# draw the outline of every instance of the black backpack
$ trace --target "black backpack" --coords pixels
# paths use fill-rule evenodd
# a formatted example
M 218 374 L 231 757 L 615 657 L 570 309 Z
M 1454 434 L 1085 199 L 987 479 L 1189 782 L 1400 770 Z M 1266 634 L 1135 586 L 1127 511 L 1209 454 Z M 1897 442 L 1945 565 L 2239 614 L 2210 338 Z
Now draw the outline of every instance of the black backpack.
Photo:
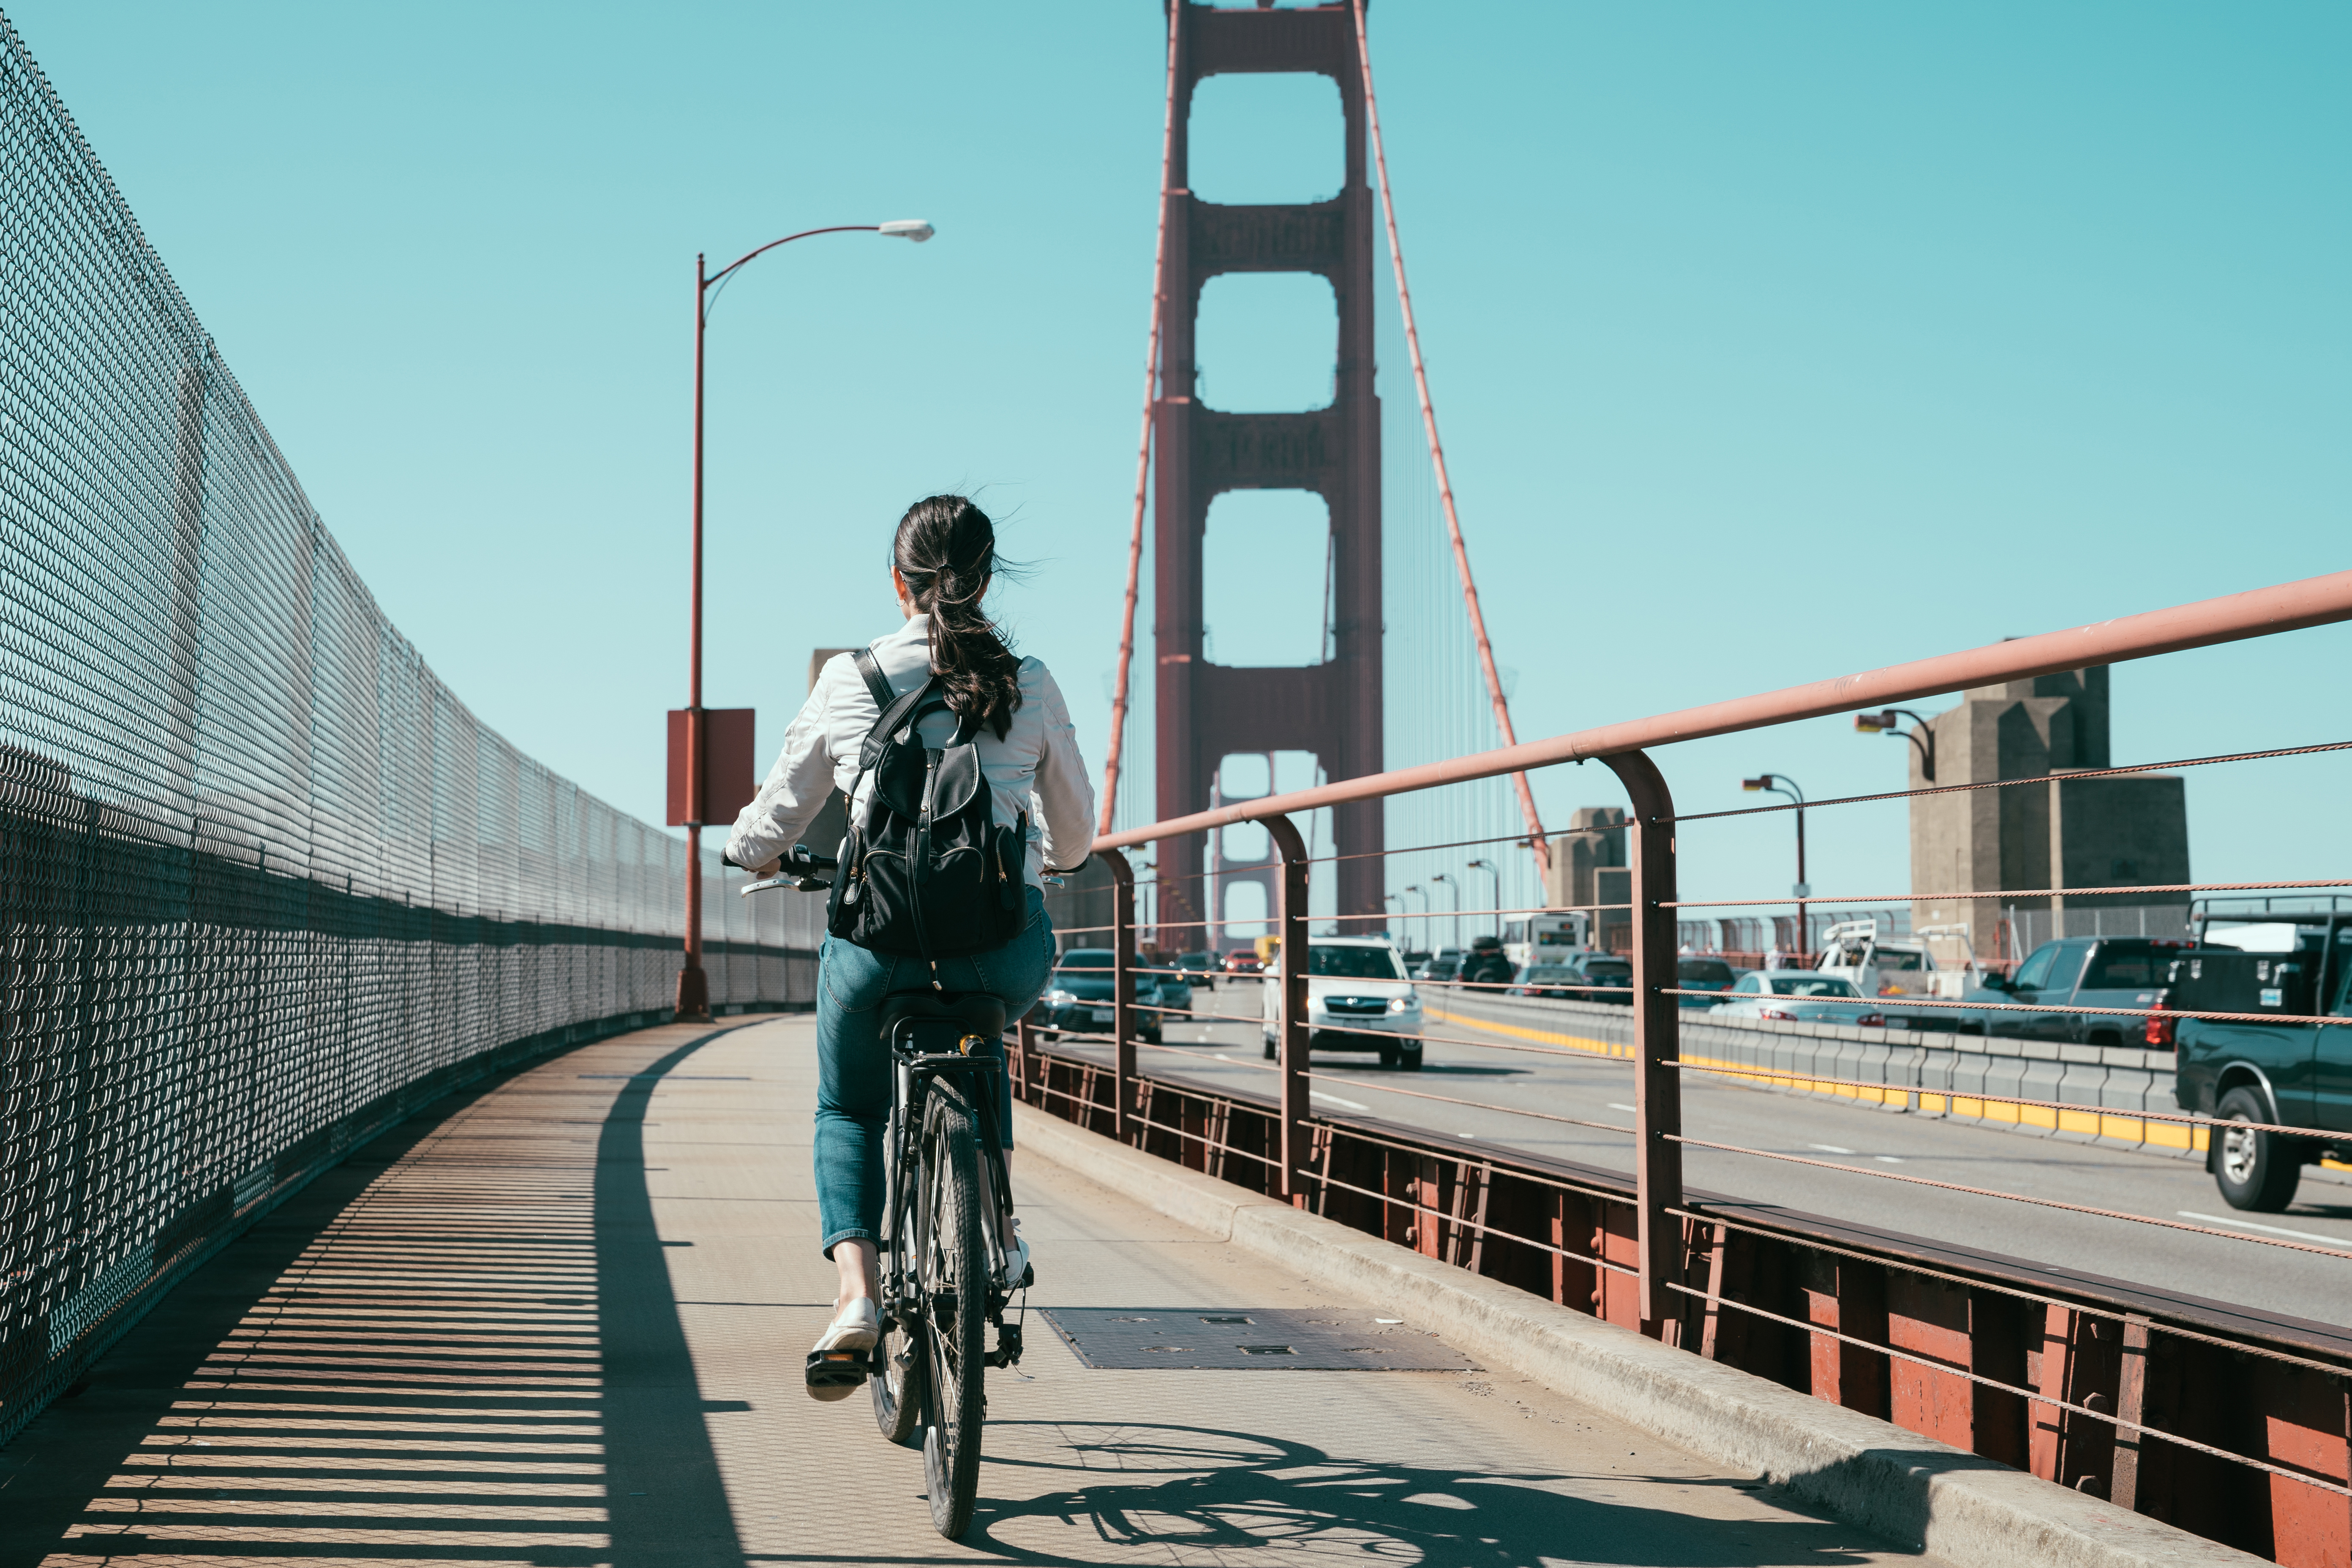
M 936 676 L 903 697 L 895 696 L 869 650 L 857 649 L 853 659 L 881 710 L 859 751 L 859 784 L 870 773 L 875 787 L 864 808 L 855 810 L 842 847 L 826 921 L 830 933 L 877 952 L 936 960 L 991 951 L 1009 942 L 1024 926 L 1027 817 L 1007 826 L 993 821 L 992 798 L 974 741 L 979 723 L 964 716 L 946 747 L 926 748 L 916 734 L 916 721 L 931 713 L 954 711 L 936 691 Z

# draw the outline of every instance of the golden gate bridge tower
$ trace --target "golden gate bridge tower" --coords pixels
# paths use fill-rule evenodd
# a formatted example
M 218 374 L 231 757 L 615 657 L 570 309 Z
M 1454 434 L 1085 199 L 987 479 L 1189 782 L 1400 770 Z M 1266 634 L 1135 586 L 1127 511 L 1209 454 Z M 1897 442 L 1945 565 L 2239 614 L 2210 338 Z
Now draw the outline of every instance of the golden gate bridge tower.
M 1295 9 L 1223 10 L 1171 0 L 1172 92 L 1160 313 L 1160 384 L 1154 405 L 1157 812 L 1163 820 L 1207 809 L 1220 761 L 1231 754 L 1308 750 L 1333 781 L 1377 772 L 1383 766 L 1382 612 L 1380 411 L 1374 383 L 1374 204 L 1367 169 L 1367 122 L 1353 14 L 1346 5 Z M 1328 658 L 1302 667 L 1239 668 L 1209 663 L 1204 651 L 1202 559 L 1209 505 L 1222 492 L 1251 489 L 1308 490 L 1325 501 L 1331 532 Z M 1189 192 L 1186 124 L 1195 85 L 1219 72 L 1317 72 L 1335 80 L 1344 110 L 1345 178 L 1338 196 L 1318 203 L 1239 205 L 1202 202 Z M 1232 413 L 1203 407 L 1196 389 L 1195 324 L 1202 284 L 1221 272 L 1313 272 L 1329 281 L 1339 310 L 1334 399 L 1324 408 L 1295 413 Z M 1382 916 L 1382 806 L 1370 801 L 1333 810 L 1338 914 Z M 1202 868 L 1202 838 L 1189 835 L 1159 845 L 1161 920 L 1181 920 Z M 1217 881 L 1226 888 L 1249 880 L 1272 884 L 1273 862 L 1239 867 L 1227 860 Z M 1318 584 L 1298 584 L 1302 608 L 1321 600 Z

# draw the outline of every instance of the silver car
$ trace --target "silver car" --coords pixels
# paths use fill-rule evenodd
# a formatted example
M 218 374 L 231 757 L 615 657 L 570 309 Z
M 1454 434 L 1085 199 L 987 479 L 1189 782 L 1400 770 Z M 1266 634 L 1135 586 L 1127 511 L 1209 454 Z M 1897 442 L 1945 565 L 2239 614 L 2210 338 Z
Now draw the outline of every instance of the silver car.
M 1706 1010 L 1708 1018 L 1740 1018 L 1837 1024 L 1859 1026 L 1884 1026 L 1886 1020 L 1874 1003 L 1866 1002 L 1850 981 L 1805 970 L 1750 972 L 1737 978 L 1724 1000 Z

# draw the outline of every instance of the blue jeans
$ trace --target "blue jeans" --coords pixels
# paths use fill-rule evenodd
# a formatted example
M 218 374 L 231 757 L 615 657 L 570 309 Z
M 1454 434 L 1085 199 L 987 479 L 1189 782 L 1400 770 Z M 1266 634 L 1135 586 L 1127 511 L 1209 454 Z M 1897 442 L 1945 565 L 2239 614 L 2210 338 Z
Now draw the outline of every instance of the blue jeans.
M 885 1204 L 885 1143 L 892 1089 L 890 1058 L 880 1032 L 882 1004 L 894 992 L 929 989 L 929 971 L 922 960 L 878 954 L 828 935 L 821 945 L 817 1005 L 819 1080 L 814 1134 L 814 1169 L 824 1255 L 843 1239 L 877 1239 Z M 940 982 L 950 993 L 987 993 L 1004 1001 L 1008 1024 L 1024 1015 L 1043 993 L 1055 959 L 1055 938 L 1040 889 L 1027 889 L 1028 920 L 1023 931 L 1003 946 L 984 953 L 939 961 Z M 994 1075 L 998 1089 L 998 1121 L 1003 1147 L 1011 1148 L 1010 1077 L 1001 1069 Z M 1003 1045 L 991 1044 L 1001 1062 Z

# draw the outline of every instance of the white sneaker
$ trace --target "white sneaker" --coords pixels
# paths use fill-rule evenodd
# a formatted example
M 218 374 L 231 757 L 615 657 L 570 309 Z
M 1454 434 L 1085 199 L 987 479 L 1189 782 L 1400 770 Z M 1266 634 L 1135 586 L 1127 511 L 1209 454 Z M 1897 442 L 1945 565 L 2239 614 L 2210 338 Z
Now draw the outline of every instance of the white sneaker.
M 1030 1249 L 1024 1237 L 1019 1235 L 1020 1219 L 1016 1218 L 1012 1221 L 1015 1230 L 1013 1246 L 1006 1249 L 1001 1282 L 1003 1289 L 1009 1291 L 1034 1285 L 1034 1276 Z
M 811 1397 L 825 1403 L 845 1398 L 866 1381 L 869 1372 L 871 1352 L 879 1336 L 878 1312 L 871 1299 L 855 1299 L 838 1313 L 807 1357 L 805 1382 Z

